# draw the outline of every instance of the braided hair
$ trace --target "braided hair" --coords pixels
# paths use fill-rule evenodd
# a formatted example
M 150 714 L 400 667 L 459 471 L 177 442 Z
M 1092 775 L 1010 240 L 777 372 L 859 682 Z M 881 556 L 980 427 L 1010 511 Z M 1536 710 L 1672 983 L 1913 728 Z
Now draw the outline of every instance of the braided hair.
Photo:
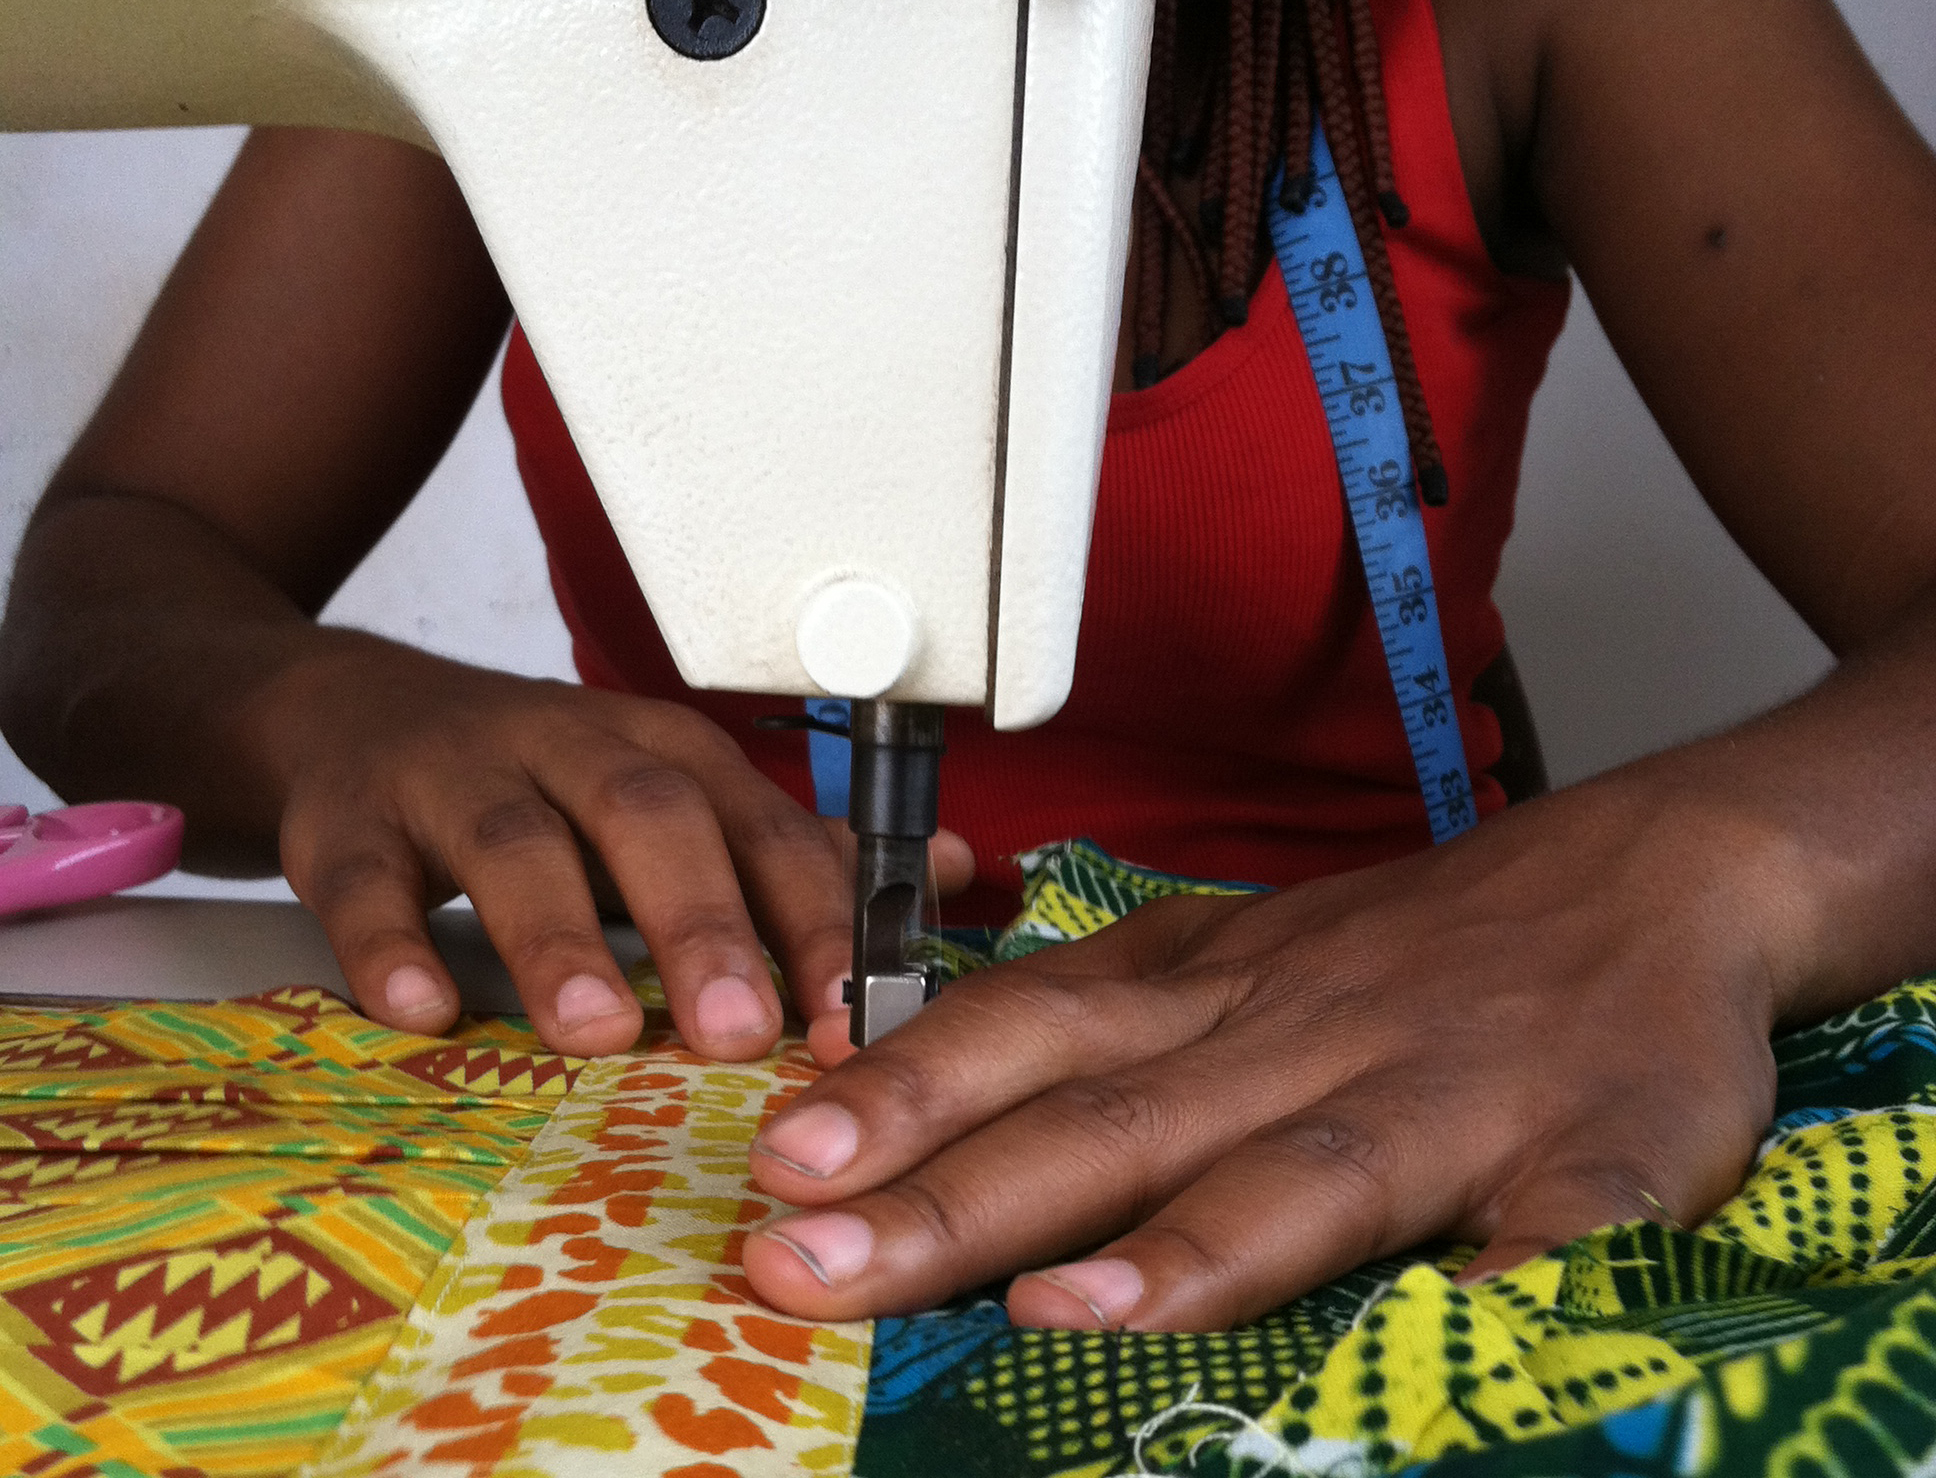
M 1270 261 L 1263 197 L 1273 162 L 1286 160 L 1279 195 L 1284 208 L 1301 213 L 1314 192 L 1310 161 L 1313 121 L 1321 118 L 1366 265 L 1369 287 L 1384 328 L 1422 496 L 1427 503 L 1443 503 L 1447 477 L 1419 380 L 1381 227 L 1404 228 L 1410 214 L 1396 187 L 1371 0 L 1156 0 L 1149 89 L 1134 211 L 1137 260 L 1132 374 L 1138 389 L 1154 384 L 1169 370 L 1162 358 L 1173 252 L 1179 254 L 1215 333 L 1246 321 L 1250 292 Z M 1180 11 L 1187 5 L 1191 22 L 1224 22 L 1220 34 L 1197 34 L 1211 53 L 1210 81 L 1191 120 L 1179 118 Z M 1175 187 L 1181 179 L 1199 182 L 1197 209 L 1188 213 L 1176 202 Z

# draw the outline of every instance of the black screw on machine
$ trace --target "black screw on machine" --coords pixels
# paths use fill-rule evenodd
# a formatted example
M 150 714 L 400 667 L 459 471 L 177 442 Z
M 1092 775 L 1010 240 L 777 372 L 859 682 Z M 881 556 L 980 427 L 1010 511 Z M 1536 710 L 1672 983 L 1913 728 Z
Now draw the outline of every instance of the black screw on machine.
M 705 61 L 723 59 L 743 49 L 757 33 L 764 18 L 766 0 L 647 0 L 648 15 L 656 33 L 673 49 L 688 58 Z

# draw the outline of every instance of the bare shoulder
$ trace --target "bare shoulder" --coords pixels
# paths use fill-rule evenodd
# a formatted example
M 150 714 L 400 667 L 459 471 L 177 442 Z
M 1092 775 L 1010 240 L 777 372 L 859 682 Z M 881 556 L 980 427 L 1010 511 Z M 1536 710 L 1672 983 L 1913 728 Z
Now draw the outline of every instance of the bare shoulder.
M 1878 630 L 1936 577 L 1936 519 L 1922 486 L 1936 446 L 1936 220 L 1936 158 L 1888 94 L 1829 0 L 1437 0 L 1456 130 L 1480 218 L 1507 249 L 1545 241 L 1573 268 L 1632 377 L 1706 498 L 1747 551 L 1833 648 L 1846 648 Z
M 1445 68 L 1448 104 L 1470 199 L 1483 237 L 1494 262 L 1508 273 L 1546 278 L 1565 277 L 1565 255 L 1546 223 L 1531 188 L 1529 167 L 1538 116 L 1542 17 L 1548 7 L 1539 0 L 1433 0 Z
M 1432 0 L 1441 41 L 1452 120 L 1474 208 L 1496 260 L 1507 270 L 1552 275 L 1563 270 L 1567 248 L 1547 194 L 1565 186 L 1563 171 L 1578 142 L 1614 142 L 1651 175 L 1725 168 L 1739 180 L 1756 151 L 1729 147 L 1729 137 L 1760 138 L 1764 155 L 1798 131 L 1810 132 L 1819 158 L 1839 147 L 1874 147 L 1878 130 L 1915 152 L 1916 138 L 1867 64 L 1831 0 L 1712 0 L 1695 6 L 1661 0 Z

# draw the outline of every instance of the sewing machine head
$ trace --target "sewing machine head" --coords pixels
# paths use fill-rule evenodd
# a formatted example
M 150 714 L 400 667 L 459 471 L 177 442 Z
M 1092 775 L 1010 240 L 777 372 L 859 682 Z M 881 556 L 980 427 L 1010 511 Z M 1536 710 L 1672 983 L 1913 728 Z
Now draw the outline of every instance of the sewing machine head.
M 438 148 L 460 183 L 642 589 L 687 682 L 703 687 L 884 701 L 863 708 L 879 816 L 905 828 L 929 786 L 935 719 L 897 715 L 903 705 L 982 704 L 1001 729 L 1038 724 L 1059 709 L 1071 682 L 1088 538 L 1110 385 L 1148 48 L 1151 0 L 577 0 L 549 7 L 502 0 L 0 0 L 0 127 L 49 129 L 238 122 L 323 124 L 383 132 Z M 865 1010 L 888 914 L 881 890 L 907 884 L 906 847 L 874 847 L 858 814 L 864 862 L 857 916 L 857 1042 L 903 1013 Z

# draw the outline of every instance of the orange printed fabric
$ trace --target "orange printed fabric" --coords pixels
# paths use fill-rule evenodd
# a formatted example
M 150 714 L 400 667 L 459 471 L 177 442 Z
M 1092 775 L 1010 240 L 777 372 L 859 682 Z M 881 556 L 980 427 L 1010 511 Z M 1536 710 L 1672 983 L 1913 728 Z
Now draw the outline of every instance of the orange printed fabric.
M 572 1085 L 579 1061 L 541 1053 L 522 1022 L 465 1022 L 454 1041 L 423 1038 L 374 1025 L 323 991 L 296 987 L 224 1004 L 135 1003 L 88 1010 L 0 1010 L 0 1474 L 50 1478 L 194 1478 L 288 1473 L 335 1429 L 473 1208 L 523 1152 Z
M 720 1065 L 687 1053 L 662 1029 L 630 1058 L 592 1062 L 528 1150 L 464 1228 L 392 1348 L 336 1434 L 303 1472 L 304 1478 L 420 1473 L 458 1478 L 596 1478 L 604 1473 L 682 1478 L 732 1478 L 736 1474 L 849 1473 L 866 1395 L 872 1326 L 820 1324 L 779 1316 L 756 1301 L 740 1270 L 740 1249 L 749 1230 L 781 1208 L 751 1188 L 747 1148 L 761 1122 L 815 1074 L 797 1040 L 762 1064 Z

